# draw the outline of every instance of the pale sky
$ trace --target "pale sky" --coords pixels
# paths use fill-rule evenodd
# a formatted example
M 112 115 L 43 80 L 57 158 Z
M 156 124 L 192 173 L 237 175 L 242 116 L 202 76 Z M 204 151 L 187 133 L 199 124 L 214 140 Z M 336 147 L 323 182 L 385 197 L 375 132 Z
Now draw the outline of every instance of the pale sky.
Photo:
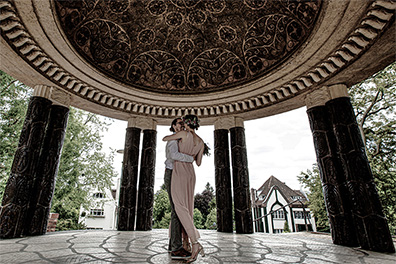
M 250 184 L 250 188 L 257 189 L 272 175 L 284 182 L 293 189 L 301 189 L 297 177 L 301 171 L 305 171 L 312 168 L 312 164 L 316 162 L 316 158 L 313 143 L 312 135 L 309 127 L 309 123 L 305 106 L 299 109 L 269 117 L 244 122 L 245 130 Z M 196 177 L 197 179 L 195 193 L 199 193 L 203 191 L 208 181 L 215 188 L 214 161 L 213 126 L 201 126 L 196 133 L 211 147 L 211 157 L 204 156 L 201 167 L 195 166 Z M 163 183 L 165 154 L 165 142 L 161 141 L 164 136 L 170 134 L 169 126 L 157 126 L 157 147 L 155 181 L 155 193 Z M 103 138 L 104 150 L 109 150 L 110 147 L 114 149 L 124 149 L 125 133 L 128 122 L 115 120 Z M 121 171 L 123 154 L 116 154 L 114 161 L 114 166 L 119 175 Z

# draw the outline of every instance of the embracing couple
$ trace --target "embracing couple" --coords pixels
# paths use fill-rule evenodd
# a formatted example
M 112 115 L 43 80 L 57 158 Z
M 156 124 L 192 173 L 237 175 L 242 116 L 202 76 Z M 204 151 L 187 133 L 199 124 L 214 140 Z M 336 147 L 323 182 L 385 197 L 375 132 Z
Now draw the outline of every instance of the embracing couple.
M 169 249 L 172 259 L 185 259 L 189 263 L 195 261 L 200 252 L 204 257 L 203 246 L 197 241 L 200 236 L 193 222 L 194 200 L 194 193 L 196 178 L 193 164 L 194 160 L 200 167 L 205 147 L 202 139 L 195 132 L 199 126 L 199 121 L 196 115 L 186 115 L 185 117 L 177 118 L 172 121 L 170 129 L 174 134 L 164 137 L 162 141 L 167 141 L 166 150 L 166 159 L 165 163 L 166 167 L 164 180 L 172 209 L 171 213 L 170 234 Z

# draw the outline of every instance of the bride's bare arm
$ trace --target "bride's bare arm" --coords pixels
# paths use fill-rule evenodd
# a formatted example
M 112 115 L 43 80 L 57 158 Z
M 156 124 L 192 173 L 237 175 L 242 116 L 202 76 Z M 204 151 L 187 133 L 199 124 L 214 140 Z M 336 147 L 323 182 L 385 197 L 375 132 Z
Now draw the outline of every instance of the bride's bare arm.
M 168 141 L 182 139 L 185 137 L 186 133 L 186 131 L 181 131 L 179 132 L 178 132 L 172 135 L 166 136 L 163 138 L 163 141 Z
M 197 166 L 200 166 L 202 161 L 202 158 L 204 150 L 204 145 L 203 145 L 200 151 L 196 156 L 195 158 Z

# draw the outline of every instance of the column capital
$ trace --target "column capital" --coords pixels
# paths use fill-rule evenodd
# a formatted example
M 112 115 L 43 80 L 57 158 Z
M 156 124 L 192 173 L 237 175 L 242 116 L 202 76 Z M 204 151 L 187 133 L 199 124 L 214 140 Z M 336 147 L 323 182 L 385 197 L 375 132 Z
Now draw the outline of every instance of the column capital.
M 230 116 L 232 117 L 225 117 L 217 119 L 214 123 L 215 130 L 220 129 L 225 129 L 229 130 L 230 128 L 237 127 L 244 127 L 244 122 L 243 118 L 234 116 Z
M 45 98 L 51 100 L 53 103 L 53 105 L 60 105 L 65 107 L 69 107 L 71 103 L 71 95 L 66 92 L 55 87 L 48 86 L 44 85 L 36 85 L 34 88 L 33 96 L 36 96 Z
M 306 105 L 307 109 L 309 109 L 318 106 L 322 106 L 326 104 L 326 102 L 327 102 L 333 99 L 343 97 L 349 97 L 347 89 L 347 86 L 344 84 L 334 84 L 336 85 L 328 86 L 324 86 L 306 95 L 305 100 Z
M 33 96 L 44 97 L 42 98 L 50 99 L 52 90 L 52 87 L 44 85 L 35 85 L 34 87 Z
M 132 117 L 128 119 L 128 127 L 135 127 L 139 128 L 143 130 L 148 129 L 152 130 L 156 130 L 157 125 L 157 121 L 151 118 L 141 117 Z

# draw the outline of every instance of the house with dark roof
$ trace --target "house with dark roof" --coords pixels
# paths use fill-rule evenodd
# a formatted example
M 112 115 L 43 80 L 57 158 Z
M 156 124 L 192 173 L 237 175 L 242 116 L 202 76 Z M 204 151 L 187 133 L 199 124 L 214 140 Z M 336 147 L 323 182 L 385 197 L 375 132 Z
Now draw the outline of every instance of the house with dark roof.
M 258 190 L 251 188 L 252 207 L 254 218 L 255 219 L 254 224 L 255 232 L 276 233 L 282 233 L 288 230 L 291 232 L 306 231 L 316 231 L 316 227 L 314 218 L 307 206 L 308 202 L 308 199 L 303 191 L 297 190 L 293 190 L 284 183 L 272 175 Z

